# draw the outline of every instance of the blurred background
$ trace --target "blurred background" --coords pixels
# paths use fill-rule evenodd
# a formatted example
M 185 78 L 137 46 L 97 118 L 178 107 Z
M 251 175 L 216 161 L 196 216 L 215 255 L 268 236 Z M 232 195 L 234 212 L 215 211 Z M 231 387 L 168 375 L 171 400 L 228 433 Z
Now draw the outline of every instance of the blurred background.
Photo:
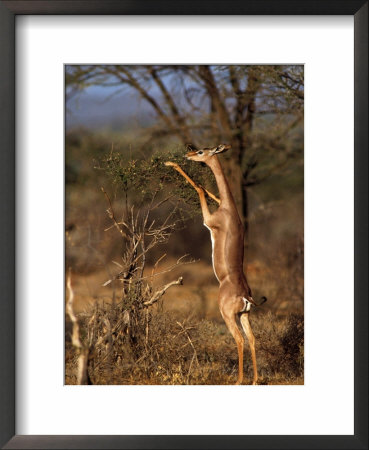
M 65 155 L 66 209 L 66 267 L 72 269 L 74 276 L 75 306 L 77 312 L 87 311 L 96 301 L 109 302 L 112 297 L 112 285 L 102 286 L 120 271 L 119 263 L 126 245 L 117 232 L 107 212 L 107 198 L 100 188 L 106 192 L 117 217 L 123 217 L 128 205 L 145 205 L 145 194 L 138 199 L 137 186 L 132 181 L 129 189 L 122 188 L 107 167 L 107 161 L 116 161 L 121 171 L 137 166 L 137 179 L 147 191 L 162 183 L 161 199 L 171 193 L 177 180 L 166 178 L 163 162 L 170 155 L 181 163 L 181 155 L 185 153 L 185 144 L 207 147 L 230 142 L 232 149 L 220 157 L 245 228 L 245 269 L 255 300 L 264 295 L 269 298 L 261 313 L 272 323 L 278 317 L 283 319 L 292 314 L 303 317 L 304 285 L 304 68 L 300 65 L 172 66 L 70 65 L 65 67 L 65 112 L 66 116 Z M 160 248 L 154 249 L 147 261 L 147 272 L 164 255 L 159 264 L 164 273 L 153 282 L 158 286 L 182 275 L 185 284 L 168 290 L 160 307 L 180 317 L 208 320 L 223 324 L 216 301 L 218 284 L 212 271 L 210 235 L 204 226 L 198 205 L 184 195 L 181 200 L 191 205 L 185 221 Z M 184 253 L 197 262 L 176 267 L 172 275 L 164 270 L 174 264 Z M 218 193 L 210 174 L 203 181 L 212 192 Z M 163 205 L 163 213 L 167 214 L 173 203 Z M 200 166 L 193 176 L 199 176 L 206 170 Z

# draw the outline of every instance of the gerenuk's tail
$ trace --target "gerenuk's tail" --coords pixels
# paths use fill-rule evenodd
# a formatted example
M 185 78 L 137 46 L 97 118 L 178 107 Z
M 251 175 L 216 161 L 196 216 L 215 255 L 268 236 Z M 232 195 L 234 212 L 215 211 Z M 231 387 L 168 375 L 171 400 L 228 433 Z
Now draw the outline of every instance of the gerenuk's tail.
M 260 306 L 264 304 L 267 300 L 268 299 L 264 296 L 262 296 L 259 303 L 256 303 L 255 301 L 255 306 Z

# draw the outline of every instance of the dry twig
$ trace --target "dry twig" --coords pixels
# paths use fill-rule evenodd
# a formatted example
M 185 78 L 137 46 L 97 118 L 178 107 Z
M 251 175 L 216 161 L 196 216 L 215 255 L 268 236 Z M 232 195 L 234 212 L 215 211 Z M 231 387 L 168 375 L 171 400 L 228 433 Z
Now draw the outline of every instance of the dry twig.
M 176 323 L 180 326 L 182 330 L 185 334 L 193 350 L 193 356 L 191 360 L 187 376 L 187 384 L 189 384 L 189 379 L 193 363 L 193 362 L 195 359 L 198 367 L 199 365 L 198 359 L 197 355 L 197 352 L 192 341 L 188 332 L 188 328 L 186 329 L 183 325 L 183 324 L 178 321 Z
M 174 281 L 171 282 L 167 284 L 160 290 L 156 291 L 149 301 L 144 302 L 143 305 L 147 307 L 152 305 L 158 301 L 172 285 L 182 285 L 183 283 L 183 278 L 179 276 L 178 280 Z
M 104 189 L 105 188 L 101 187 L 101 191 L 102 191 L 109 205 L 107 212 L 109 216 L 113 221 L 115 226 L 123 238 L 128 238 L 128 236 L 122 229 L 117 221 L 115 217 L 114 211 L 112 206 L 111 201 L 108 195 Z
M 73 306 L 74 298 L 74 292 L 72 287 L 71 276 L 71 269 L 69 269 L 67 280 L 67 287 L 69 296 L 67 301 L 66 308 L 68 314 L 71 320 L 73 325 L 72 334 L 72 343 L 75 347 L 78 354 L 77 384 L 84 385 L 89 384 L 88 369 L 88 365 L 89 347 L 85 345 L 81 342 L 78 318 L 76 316 L 74 312 Z

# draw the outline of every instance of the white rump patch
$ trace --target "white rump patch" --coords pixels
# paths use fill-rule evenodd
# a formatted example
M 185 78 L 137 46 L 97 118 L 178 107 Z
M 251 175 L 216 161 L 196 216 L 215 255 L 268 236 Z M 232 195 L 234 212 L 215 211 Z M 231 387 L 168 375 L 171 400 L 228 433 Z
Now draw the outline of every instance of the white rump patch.
M 242 311 L 240 312 L 247 312 L 251 310 L 251 306 L 252 304 L 247 299 L 243 297 L 244 298 L 242 298 L 245 304 L 245 305 Z

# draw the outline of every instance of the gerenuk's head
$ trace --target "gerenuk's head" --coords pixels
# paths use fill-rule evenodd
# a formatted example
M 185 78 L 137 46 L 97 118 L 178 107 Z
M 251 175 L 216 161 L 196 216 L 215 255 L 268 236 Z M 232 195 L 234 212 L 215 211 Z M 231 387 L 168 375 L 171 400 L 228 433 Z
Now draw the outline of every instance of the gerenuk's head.
M 194 161 L 206 163 L 208 162 L 210 158 L 217 154 L 230 150 L 231 146 L 226 144 L 221 144 L 215 147 L 211 148 L 204 148 L 198 149 L 189 143 L 187 146 L 187 150 L 191 150 L 184 156 L 188 159 Z

